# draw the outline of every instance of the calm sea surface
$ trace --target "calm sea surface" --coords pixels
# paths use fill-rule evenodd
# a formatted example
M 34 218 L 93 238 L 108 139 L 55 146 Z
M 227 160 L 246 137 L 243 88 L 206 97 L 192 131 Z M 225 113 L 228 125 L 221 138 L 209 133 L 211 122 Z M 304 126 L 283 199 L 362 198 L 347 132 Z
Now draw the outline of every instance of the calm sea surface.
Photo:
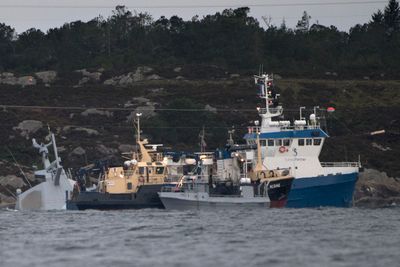
M 162 210 L 118 211 L 107 212 L 101 211 L 67 212 L 23 212 L 0 210 L 0 266 L 66 266 L 70 267 L 85 266 L 258 266 L 400 266 L 400 208 L 373 209 L 350 209 L 295 209 L 243 210 L 208 212 L 174 212 Z

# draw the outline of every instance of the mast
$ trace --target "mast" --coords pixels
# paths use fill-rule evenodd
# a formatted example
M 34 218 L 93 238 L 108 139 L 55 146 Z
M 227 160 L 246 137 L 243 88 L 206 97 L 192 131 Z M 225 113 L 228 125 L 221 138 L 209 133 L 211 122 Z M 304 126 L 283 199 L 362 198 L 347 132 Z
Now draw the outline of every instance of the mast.
M 145 144 L 148 144 L 147 139 L 146 139 L 142 141 L 141 140 L 140 132 L 141 134 L 140 125 L 140 118 L 142 115 L 142 113 L 138 113 L 136 114 L 137 120 L 137 144 L 139 145 L 141 156 L 141 161 L 146 162 L 151 162 L 152 160 L 150 155 L 145 147 Z
M 262 163 L 261 154 L 261 149 L 260 142 L 259 138 L 260 132 L 257 132 L 257 163 L 254 171 L 257 173 L 262 171 L 263 170 L 262 166 L 263 167 Z
M 206 145 L 205 138 L 205 130 L 204 125 L 203 125 L 201 133 L 199 134 L 200 142 L 200 150 L 201 152 L 205 152 Z
M 254 75 L 255 83 L 258 90 L 258 96 L 265 101 L 265 107 L 261 108 L 257 108 L 259 114 L 262 119 L 261 124 L 261 128 L 262 132 L 266 132 L 270 130 L 275 132 L 277 125 L 272 124 L 272 118 L 282 115 L 283 111 L 282 106 L 278 106 L 278 99 L 279 95 L 275 91 L 273 83 L 273 75 L 265 74 L 260 75 Z
M 60 158 L 58 156 L 58 152 L 55 139 L 54 133 L 51 133 L 51 135 L 53 147 L 54 152 L 56 160 L 56 167 L 59 168 L 60 168 Z
M 233 135 L 235 131 L 236 130 L 232 128 L 231 130 L 228 130 L 229 139 L 227 140 L 227 144 L 231 146 L 235 145 L 234 144 Z
M 137 141 L 139 144 L 140 140 L 140 131 L 141 133 L 140 126 L 140 118 L 142 115 L 142 113 L 136 113 L 137 121 Z

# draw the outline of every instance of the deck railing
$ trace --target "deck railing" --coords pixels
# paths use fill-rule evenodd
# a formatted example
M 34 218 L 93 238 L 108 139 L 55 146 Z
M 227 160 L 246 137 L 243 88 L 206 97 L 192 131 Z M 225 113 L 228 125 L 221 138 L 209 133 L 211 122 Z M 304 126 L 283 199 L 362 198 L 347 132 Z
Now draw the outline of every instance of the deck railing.
M 280 130 L 283 131 L 303 130 L 313 130 L 320 129 L 320 125 L 318 124 L 314 125 L 310 125 L 298 126 L 290 126 L 278 125 L 275 127 L 279 127 Z M 256 133 L 260 132 L 261 128 L 260 126 L 249 126 L 248 129 L 248 133 Z
M 277 107 L 279 108 L 269 108 L 269 112 L 272 114 L 282 114 L 283 110 L 283 108 L 281 107 Z M 266 108 L 260 108 L 259 111 L 260 114 L 266 114 L 267 110 Z
M 359 162 L 321 162 L 321 166 L 324 167 L 359 167 L 357 168 L 361 167 L 361 163 Z

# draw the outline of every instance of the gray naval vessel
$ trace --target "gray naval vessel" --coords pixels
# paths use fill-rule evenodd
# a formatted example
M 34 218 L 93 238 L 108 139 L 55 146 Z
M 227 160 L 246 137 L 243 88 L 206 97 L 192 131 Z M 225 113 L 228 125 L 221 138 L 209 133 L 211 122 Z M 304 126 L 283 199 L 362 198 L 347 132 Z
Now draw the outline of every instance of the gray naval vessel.
M 290 169 L 283 169 L 267 170 L 261 163 L 260 145 L 258 140 L 256 150 L 252 149 L 236 149 L 232 147 L 214 157 L 210 154 L 201 155 L 198 164 L 198 169 L 190 175 L 183 176 L 176 187 L 164 187 L 158 194 L 162 202 L 166 209 L 182 210 L 201 209 L 219 209 L 241 207 L 279 208 L 285 206 L 289 195 L 294 178 L 290 173 Z
M 38 150 L 42 157 L 43 169 L 35 171 L 35 179 L 42 179 L 42 182 L 23 192 L 19 189 L 17 189 L 17 199 L 15 209 L 23 211 L 38 210 L 66 210 L 65 196 L 72 193 L 74 186 L 77 183 L 71 179 L 61 164 L 61 159 L 58 155 L 58 151 L 54 134 L 50 131 L 49 136 L 52 140 L 47 144 L 41 143 L 37 143 L 35 139 L 32 139 L 33 146 Z M 50 162 L 49 153 L 48 148 L 52 146 L 54 155 L 54 161 Z

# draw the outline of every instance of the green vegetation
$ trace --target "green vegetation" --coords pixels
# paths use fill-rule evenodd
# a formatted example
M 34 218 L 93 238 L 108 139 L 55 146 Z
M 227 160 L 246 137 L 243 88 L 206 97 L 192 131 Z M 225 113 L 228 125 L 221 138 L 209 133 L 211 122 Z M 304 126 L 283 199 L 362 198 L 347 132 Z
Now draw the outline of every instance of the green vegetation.
M 67 70 L 95 67 L 101 67 L 118 72 L 123 72 L 135 66 L 142 65 L 213 64 L 232 71 L 249 72 L 262 63 L 265 70 L 289 76 L 297 76 L 320 77 L 329 71 L 337 73 L 341 79 L 367 76 L 376 77 L 398 77 L 400 68 L 400 14 L 398 1 L 390 0 L 384 11 L 378 11 L 372 15 L 370 22 L 363 25 L 355 25 L 348 33 L 340 31 L 334 26 L 329 27 L 317 24 L 310 25 L 310 17 L 305 11 L 295 29 L 288 29 L 284 23 L 279 27 L 271 26 L 264 30 L 256 19 L 248 15 L 249 8 L 228 9 L 202 18 L 195 16 L 192 20 L 186 21 L 179 17 L 153 19 L 147 14 L 133 14 L 123 6 L 117 6 L 110 18 L 97 17 L 86 23 L 79 21 L 65 24 L 61 27 L 50 29 L 46 34 L 36 29 L 31 29 L 16 36 L 12 27 L 0 23 L 0 71 L 15 71 L 25 73 L 44 69 Z

